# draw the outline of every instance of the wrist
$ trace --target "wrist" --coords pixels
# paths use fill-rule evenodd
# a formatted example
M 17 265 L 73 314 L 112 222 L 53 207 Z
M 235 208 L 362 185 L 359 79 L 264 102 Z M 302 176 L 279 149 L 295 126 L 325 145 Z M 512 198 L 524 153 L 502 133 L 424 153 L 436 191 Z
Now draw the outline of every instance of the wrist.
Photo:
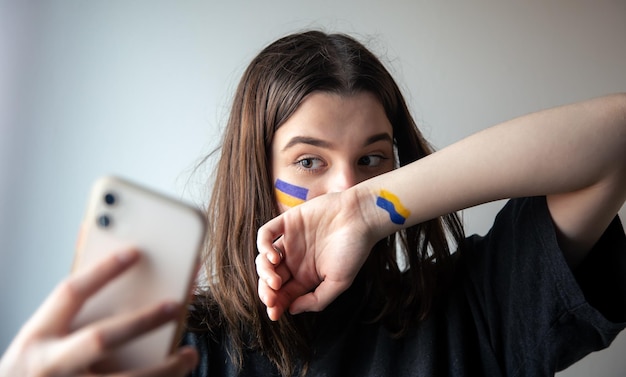
M 394 223 L 391 219 L 390 213 L 381 206 L 381 200 L 384 200 L 381 195 L 381 189 L 376 187 L 372 187 L 360 184 L 349 189 L 355 197 L 358 204 L 360 215 L 366 227 L 366 234 L 371 238 L 374 243 L 403 228 L 402 224 Z

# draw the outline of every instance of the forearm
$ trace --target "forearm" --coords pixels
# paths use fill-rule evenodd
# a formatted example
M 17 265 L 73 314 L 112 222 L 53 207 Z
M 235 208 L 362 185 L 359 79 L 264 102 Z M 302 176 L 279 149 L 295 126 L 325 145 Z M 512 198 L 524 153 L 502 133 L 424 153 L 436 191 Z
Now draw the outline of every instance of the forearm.
M 584 258 L 585 250 L 596 241 L 624 201 L 626 194 L 626 95 L 616 95 L 528 115 L 487 129 L 404 167 L 365 181 L 344 191 L 320 196 L 289 210 L 266 224 L 259 230 L 257 268 L 259 275 L 259 295 L 268 308 L 269 317 L 277 320 L 287 307 L 293 313 L 321 310 L 349 286 L 365 261 L 375 242 L 400 229 L 443 215 L 483 203 L 504 198 L 543 195 L 548 196 L 548 205 L 565 257 L 572 268 Z M 275 243 L 279 244 L 280 252 L 275 249 Z
M 482 131 L 405 167 L 367 181 L 354 187 L 363 211 L 367 214 L 370 227 L 382 236 L 398 229 L 445 214 L 483 203 L 504 198 L 540 195 L 551 195 L 582 191 L 600 185 L 612 185 L 612 194 L 610 208 L 616 212 L 624 201 L 626 182 L 626 94 L 605 97 L 535 113 L 509 121 Z M 382 189 L 392 192 L 410 213 L 404 224 L 392 223 L 388 212 L 375 205 Z

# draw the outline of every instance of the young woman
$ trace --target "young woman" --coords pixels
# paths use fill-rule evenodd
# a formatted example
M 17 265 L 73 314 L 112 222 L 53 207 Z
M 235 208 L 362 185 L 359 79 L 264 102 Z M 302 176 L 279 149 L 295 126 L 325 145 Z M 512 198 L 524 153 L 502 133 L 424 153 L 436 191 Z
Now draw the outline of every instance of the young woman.
M 206 284 L 197 294 L 182 345 L 193 345 L 152 371 L 137 371 L 134 375 L 183 375 L 200 359 L 192 375 L 550 375 L 596 349 L 605 348 L 623 327 L 626 319 L 626 241 L 616 213 L 626 198 L 626 96 L 614 95 L 527 116 L 487 130 L 434 154 L 412 119 L 397 85 L 376 57 L 352 38 L 313 31 L 286 36 L 263 49 L 245 71 L 236 93 L 224 140 L 208 212 L 209 234 L 204 261 Z M 131 264 L 136 255 L 109 260 L 96 279 L 90 276 L 71 277 L 62 288 L 25 327 L 0 363 L 0 375 L 12 375 L 35 357 L 43 360 L 39 375 L 75 375 L 86 369 L 102 353 L 175 316 L 175 306 L 169 305 L 94 325 L 98 347 L 85 347 L 94 338 L 65 333 L 53 323 L 67 323 L 85 298 Z M 488 237 L 465 239 L 456 211 L 485 201 L 519 196 L 503 209 Z
M 211 222 L 205 267 L 209 281 L 206 297 L 198 299 L 185 342 L 199 349 L 201 363 L 195 375 L 446 375 L 551 375 L 593 350 L 605 347 L 625 324 L 626 284 L 621 272 L 608 270 L 626 263 L 623 230 L 614 216 L 626 198 L 626 95 L 616 95 L 535 114 L 499 125 L 432 155 L 410 115 L 399 89 L 383 66 L 366 48 L 347 36 L 310 32 L 288 36 L 268 46 L 253 60 L 240 81 L 227 129 L 208 216 Z M 498 198 L 533 197 L 512 201 L 499 216 L 489 237 L 465 239 L 455 211 Z M 257 254 L 255 234 L 262 224 L 284 210 L 285 214 L 261 229 Z M 452 255 L 448 240 L 460 251 Z
M 332 191 L 341 191 L 357 183 L 418 159 L 430 153 L 430 148 L 415 126 L 398 87 L 378 59 L 359 43 L 347 36 L 309 32 L 285 37 L 265 48 L 251 63 L 240 81 L 224 139 L 208 215 L 210 223 L 206 263 L 209 280 L 207 306 L 199 308 L 200 328 L 209 326 L 215 346 L 201 353 L 211 353 L 213 360 L 232 355 L 235 370 L 249 361 L 244 351 L 252 349 L 258 350 L 286 376 L 299 368 L 300 361 L 311 357 L 310 336 L 316 331 L 315 318 L 286 317 L 277 322 L 269 320 L 257 295 L 256 255 L 256 232 L 261 225 L 296 203 Z M 445 229 L 450 229 L 453 239 L 462 240 L 462 228 L 456 215 L 447 215 L 410 228 L 399 240 L 407 251 L 408 273 L 403 273 L 396 259 L 396 242 L 393 236 L 377 245 L 375 255 L 367 265 L 363 296 L 387 302 L 375 310 L 368 319 L 387 323 L 394 333 L 401 334 L 412 321 L 426 316 L 436 288 L 438 271 L 429 267 L 426 261 L 436 257 L 444 267 L 450 254 Z M 320 179 L 320 173 L 332 163 L 332 179 Z M 218 352 L 214 350 L 217 344 L 231 344 Z M 200 349 L 206 345 L 194 343 Z

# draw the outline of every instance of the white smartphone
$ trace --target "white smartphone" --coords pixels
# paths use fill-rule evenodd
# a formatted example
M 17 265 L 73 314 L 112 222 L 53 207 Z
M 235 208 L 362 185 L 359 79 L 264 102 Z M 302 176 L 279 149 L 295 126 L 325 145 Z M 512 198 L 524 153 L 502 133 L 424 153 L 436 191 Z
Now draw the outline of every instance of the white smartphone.
M 195 278 L 199 256 L 206 230 L 205 218 L 199 210 L 178 200 L 163 195 L 118 177 L 107 176 L 97 180 L 92 189 L 77 242 L 76 253 L 72 270 L 77 271 L 100 260 L 107 254 L 129 248 L 136 248 L 143 253 L 139 262 L 98 292 L 86 302 L 73 323 L 73 328 L 76 329 L 94 321 L 168 300 L 187 304 Z M 183 318 L 177 323 L 171 322 L 130 342 L 98 364 L 95 368 L 104 373 L 149 366 L 161 361 L 174 350 L 183 322 Z

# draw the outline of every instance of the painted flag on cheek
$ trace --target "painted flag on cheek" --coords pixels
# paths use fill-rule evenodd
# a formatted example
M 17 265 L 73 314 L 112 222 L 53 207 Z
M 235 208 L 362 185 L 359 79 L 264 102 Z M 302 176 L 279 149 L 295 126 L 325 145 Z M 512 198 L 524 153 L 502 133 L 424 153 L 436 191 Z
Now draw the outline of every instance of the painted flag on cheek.
M 279 179 L 277 179 L 275 183 L 275 194 L 278 202 L 287 206 L 292 207 L 296 206 L 305 202 L 308 194 L 308 189 L 295 185 L 288 183 Z
M 385 190 L 381 190 L 376 202 L 377 206 L 385 210 L 389 213 L 391 221 L 396 224 L 402 225 L 410 215 L 410 211 L 403 206 L 400 201 L 398 197 L 390 192 Z

